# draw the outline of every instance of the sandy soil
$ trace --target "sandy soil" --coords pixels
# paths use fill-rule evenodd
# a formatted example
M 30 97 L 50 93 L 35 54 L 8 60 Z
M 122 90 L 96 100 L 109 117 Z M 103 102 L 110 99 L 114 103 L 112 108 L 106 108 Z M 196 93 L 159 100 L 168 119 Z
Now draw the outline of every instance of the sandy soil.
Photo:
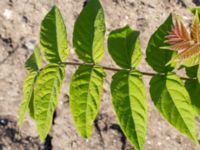
M 97 118 L 95 121 L 93 137 L 87 140 L 80 138 L 75 129 L 69 109 L 69 105 L 68 86 L 71 75 L 75 71 L 76 67 L 68 67 L 65 81 L 62 90 L 58 107 L 56 111 L 55 121 L 45 144 L 41 144 L 38 139 L 38 135 L 33 121 L 28 116 L 20 133 L 16 123 L 18 117 L 19 105 L 23 97 L 22 88 L 23 84 L 23 80 L 26 74 L 24 67 L 24 63 L 27 58 L 33 51 L 34 44 L 38 43 L 39 33 L 39 26 L 41 21 L 52 5 L 51 1 L 43 0 L 0 0 L 0 150 L 36 150 L 40 149 L 67 150 L 133 150 L 124 136 L 117 122 L 116 117 L 111 104 L 110 89 L 109 89 L 112 73 L 107 71 L 107 77 L 104 83 L 104 92 L 101 104 L 101 109 Z M 101 0 L 105 13 L 107 30 L 106 35 L 113 29 L 129 24 L 133 28 L 141 31 L 141 45 L 144 56 L 139 69 L 144 71 L 152 71 L 150 67 L 144 62 L 145 54 L 145 50 L 150 36 L 162 22 L 166 19 L 170 12 L 184 16 L 185 22 L 191 22 L 192 16 L 186 9 L 186 7 L 196 5 L 190 0 L 128 0 Z M 148 134 L 146 138 L 145 150 L 197 150 L 197 148 L 192 142 L 182 135 L 167 123 L 158 113 L 152 103 L 148 91 L 149 121 Z M 56 2 L 60 8 L 64 17 L 67 28 L 70 51 L 70 60 L 76 62 L 77 58 L 72 48 L 72 34 L 74 21 L 83 7 L 84 0 L 57 0 Z M 106 48 L 106 55 L 101 63 L 111 66 L 116 66 L 108 54 Z M 149 77 L 144 77 L 147 91 L 149 88 Z

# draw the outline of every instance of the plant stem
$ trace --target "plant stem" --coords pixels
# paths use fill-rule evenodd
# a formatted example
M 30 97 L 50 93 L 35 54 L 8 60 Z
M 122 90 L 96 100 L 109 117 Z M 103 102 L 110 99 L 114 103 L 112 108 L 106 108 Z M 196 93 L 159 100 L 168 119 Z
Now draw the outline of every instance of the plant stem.
M 68 65 L 75 66 L 87 65 L 88 66 L 93 66 L 93 64 L 86 63 L 74 62 L 61 62 L 60 64 Z M 116 72 L 121 70 L 123 69 L 117 68 L 109 67 L 101 65 L 100 66 L 104 69 L 109 71 L 113 71 Z M 139 70 L 140 73 L 146 76 L 153 76 L 157 75 L 157 73 L 153 72 L 147 72 L 141 71 Z M 196 80 L 196 78 L 192 78 L 184 77 L 181 76 L 180 78 L 183 80 Z M 160 75 L 165 75 L 163 74 L 158 74 Z

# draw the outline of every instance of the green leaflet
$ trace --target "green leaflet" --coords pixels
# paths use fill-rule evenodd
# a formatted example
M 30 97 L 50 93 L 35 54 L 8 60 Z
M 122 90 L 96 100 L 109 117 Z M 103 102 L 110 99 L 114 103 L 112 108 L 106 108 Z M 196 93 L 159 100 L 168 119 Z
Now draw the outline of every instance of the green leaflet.
M 161 48 L 164 47 L 168 46 L 168 45 L 164 43 L 165 39 L 165 36 L 168 35 L 168 32 L 171 31 L 171 28 L 173 24 L 172 19 L 172 15 L 170 15 L 167 19 L 154 33 L 151 37 L 149 41 L 148 46 L 146 50 L 146 60 L 148 63 L 155 71 L 160 72 L 167 72 L 173 70 L 173 67 L 169 66 L 166 66 L 166 65 L 171 59 L 174 52 L 166 49 Z
M 33 104 L 34 96 L 34 87 L 37 80 L 37 78 L 39 74 L 38 72 L 42 65 L 42 59 L 40 53 L 39 48 L 35 47 L 33 54 L 29 57 L 25 63 L 25 67 L 28 72 L 29 73 L 24 81 L 23 91 L 24 95 L 24 98 L 22 102 L 21 102 L 19 114 L 19 125 L 21 126 L 23 123 L 27 110 L 29 110 L 30 117 L 31 116 L 34 120 L 34 108 L 32 104 Z
M 195 66 L 189 67 L 185 67 L 185 70 L 188 77 L 193 78 L 197 77 L 198 67 L 200 66 L 197 65 Z
M 53 114 L 57 105 L 58 101 L 59 93 L 60 95 L 60 90 L 64 76 L 65 70 L 63 66 L 60 66 L 56 64 L 50 64 L 43 68 L 38 78 L 35 90 L 34 97 L 35 116 L 34 116 L 36 121 L 37 127 L 40 137 L 41 140 L 44 141 L 50 129 L 52 122 Z
M 148 114 L 147 107 L 145 89 L 143 82 L 139 73 L 135 71 L 131 71 L 130 73 L 127 71 L 122 70 L 117 73 L 113 76 L 113 80 L 111 85 L 111 89 L 113 105 L 119 121 L 121 127 L 126 136 L 130 141 L 133 146 L 138 150 L 143 150 L 146 132 L 147 126 L 147 112 Z
M 35 47 L 33 54 L 28 58 L 25 64 L 25 67 L 28 72 L 36 71 L 36 72 L 41 68 L 42 64 L 42 59 L 39 48 L 37 47 Z
M 128 69 L 131 68 L 136 67 L 139 63 L 141 59 L 142 55 L 142 53 L 140 47 L 139 38 L 139 33 L 138 31 L 134 31 L 128 26 L 126 26 L 126 27 L 112 31 L 109 35 L 108 40 L 108 49 L 110 54 L 114 60 L 120 67 Z
M 26 78 L 24 81 L 23 94 L 24 92 L 24 100 L 21 102 L 19 116 L 19 125 L 21 126 L 23 123 L 25 116 L 26 113 L 28 109 L 31 102 L 33 102 L 33 98 L 34 88 L 35 83 L 37 79 L 38 73 L 36 72 L 31 72 Z M 30 114 L 32 117 L 33 112 L 34 114 L 32 107 L 29 108 L 31 108 L 30 110 Z
M 92 128 L 93 122 L 95 119 L 97 115 L 99 108 L 103 87 L 103 80 L 105 76 L 105 74 L 102 68 L 97 66 L 80 66 L 73 76 L 71 80 L 70 87 L 70 109 L 77 129 L 82 137 L 87 138 L 91 136 L 92 132 Z
M 66 28 L 61 14 L 59 10 L 55 5 L 46 16 L 42 22 L 40 32 L 40 43 L 41 47 L 44 52 L 46 59 L 51 63 L 58 63 L 62 61 L 65 61 L 68 55 L 67 44 L 67 37 Z
M 200 82 L 200 66 L 198 65 L 197 77 L 199 84 Z
M 190 96 L 192 104 L 194 108 L 194 109 L 197 113 L 200 118 L 200 85 L 196 79 L 196 81 L 188 80 L 185 82 L 185 86 Z
M 100 0 L 90 0 L 86 6 L 84 8 L 77 19 L 74 26 L 73 39 L 73 45 L 77 54 L 79 58 L 88 63 L 99 63 L 102 58 L 104 54 L 104 35 L 105 31 L 104 14 L 103 9 L 99 1 Z
M 34 119 L 34 111 L 35 113 L 34 106 L 34 90 L 33 90 L 31 98 L 29 102 L 28 108 L 29 114 L 32 119 Z M 38 75 L 39 77 L 39 73 L 38 73 L 35 79 L 35 81 L 34 85 L 35 87 L 37 80 Z
M 176 74 L 172 73 L 168 73 L 167 76 L 165 76 L 157 75 L 152 78 L 150 82 L 150 93 L 153 101 L 155 105 L 158 110 L 166 120 L 178 130 L 182 133 L 186 135 L 191 139 L 195 142 L 194 143 L 198 144 L 197 137 L 197 132 L 195 126 L 195 115 L 193 110 L 191 106 L 191 103 L 189 95 L 184 86 L 182 82 Z
M 193 78 L 197 78 L 199 83 L 200 83 L 200 66 L 198 65 L 194 65 L 196 66 L 189 67 L 185 67 L 186 73 L 188 77 Z

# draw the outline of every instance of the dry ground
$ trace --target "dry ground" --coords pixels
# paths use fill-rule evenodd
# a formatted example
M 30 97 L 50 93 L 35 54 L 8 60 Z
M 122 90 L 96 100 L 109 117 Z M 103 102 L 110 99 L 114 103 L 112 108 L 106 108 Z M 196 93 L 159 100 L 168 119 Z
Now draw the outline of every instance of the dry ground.
M 39 26 L 41 21 L 52 5 L 51 1 L 43 0 L 0 0 L 0 150 L 35 150 L 42 149 L 65 150 L 132 150 L 131 146 L 122 133 L 117 122 L 111 103 L 110 92 L 109 88 L 112 72 L 107 72 L 108 75 L 104 83 L 104 92 L 101 104 L 101 109 L 95 123 L 93 137 L 87 140 L 80 138 L 75 129 L 69 109 L 68 85 L 71 75 L 75 71 L 75 67 L 68 67 L 65 82 L 63 85 L 55 120 L 47 140 L 45 144 L 41 144 L 38 139 L 38 135 L 34 123 L 30 118 L 27 119 L 21 132 L 19 132 L 16 122 L 18 118 L 19 105 L 23 97 L 22 88 L 23 84 L 23 80 L 26 74 L 24 67 L 24 63 L 27 58 L 32 52 L 34 45 L 38 43 L 39 33 Z M 162 22 L 166 19 L 170 12 L 184 16 L 183 18 L 186 22 L 190 22 L 192 18 L 190 12 L 186 10 L 186 7 L 195 5 L 192 1 L 170 0 L 101 0 L 105 13 L 107 30 L 106 35 L 113 29 L 129 24 L 133 28 L 138 30 L 142 33 L 140 37 L 142 50 L 144 55 L 142 62 L 138 69 L 145 71 L 152 71 L 150 67 L 144 62 L 145 54 L 145 50 L 150 36 Z M 197 148 L 192 142 L 182 135 L 167 123 L 158 113 L 152 103 L 148 93 L 149 119 L 148 134 L 146 138 L 145 150 L 197 150 Z M 76 62 L 77 58 L 72 48 L 72 33 L 74 21 L 83 7 L 84 0 L 57 0 L 56 2 L 61 10 L 67 27 L 70 50 L 70 60 Z M 106 49 L 106 55 L 101 63 L 111 66 L 116 66 L 108 55 Z M 147 91 L 149 87 L 148 83 L 150 78 L 144 77 Z

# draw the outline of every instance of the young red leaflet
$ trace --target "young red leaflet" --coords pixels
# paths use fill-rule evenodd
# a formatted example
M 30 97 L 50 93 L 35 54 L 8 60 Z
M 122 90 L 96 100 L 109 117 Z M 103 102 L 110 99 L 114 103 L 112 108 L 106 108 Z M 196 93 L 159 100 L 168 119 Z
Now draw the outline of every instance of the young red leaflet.
M 178 62 L 184 65 L 184 62 L 187 61 L 187 66 L 193 66 L 197 64 L 198 64 L 199 61 L 192 61 L 193 56 L 194 57 L 199 54 L 200 52 L 200 25 L 198 13 L 196 12 L 190 31 L 189 33 L 188 31 L 182 22 L 180 18 L 177 18 L 173 27 L 172 28 L 171 32 L 166 36 L 166 41 L 164 42 L 171 45 L 164 48 L 166 48 L 178 52 L 177 56 L 172 59 L 167 65 L 176 62 Z M 190 60 L 191 58 L 191 62 Z

